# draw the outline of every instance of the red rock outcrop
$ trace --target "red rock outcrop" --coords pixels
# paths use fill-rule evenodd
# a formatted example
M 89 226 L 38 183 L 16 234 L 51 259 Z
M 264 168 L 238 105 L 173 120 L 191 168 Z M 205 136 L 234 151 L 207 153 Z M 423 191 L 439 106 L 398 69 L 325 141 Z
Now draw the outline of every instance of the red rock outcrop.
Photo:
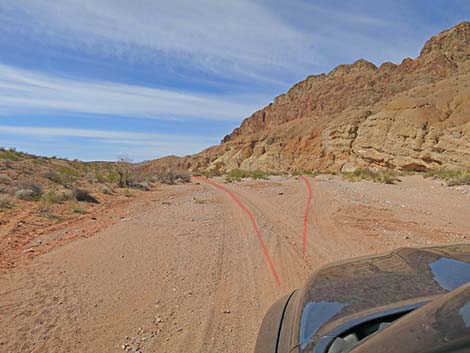
M 422 170 L 439 167 L 468 167 L 470 163 L 470 22 L 464 22 L 433 37 L 424 46 L 419 56 L 415 59 L 405 58 L 399 66 L 387 61 L 378 67 L 365 60 L 359 60 L 349 65 L 340 65 L 327 74 L 311 76 L 293 86 L 288 92 L 275 98 L 274 102 L 245 119 L 240 126 L 224 138 L 219 146 L 215 146 L 195 155 L 177 160 L 180 166 L 191 169 L 213 168 L 227 170 L 236 168 L 284 171 L 303 169 L 344 170 L 368 166 L 407 170 Z

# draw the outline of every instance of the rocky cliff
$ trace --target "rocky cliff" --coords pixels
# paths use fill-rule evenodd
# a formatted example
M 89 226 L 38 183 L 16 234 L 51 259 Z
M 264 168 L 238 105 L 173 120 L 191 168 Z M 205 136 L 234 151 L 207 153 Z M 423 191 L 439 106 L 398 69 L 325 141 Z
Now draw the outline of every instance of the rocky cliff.
M 311 76 L 293 86 L 288 92 L 275 98 L 274 102 L 244 120 L 241 126 L 225 137 L 220 144 L 192 156 L 171 161 L 185 168 L 196 169 L 214 168 L 224 170 L 236 169 L 282 171 L 307 169 L 330 170 L 347 170 L 359 167 L 382 167 L 404 170 L 423 170 L 441 167 L 470 167 L 470 22 L 464 22 L 431 38 L 424 46 L 417 59 L 406 58 L 398 66 L 387 61 L 378 67 L 363 59 L 349 65 L 340 65 L 327 74 Z

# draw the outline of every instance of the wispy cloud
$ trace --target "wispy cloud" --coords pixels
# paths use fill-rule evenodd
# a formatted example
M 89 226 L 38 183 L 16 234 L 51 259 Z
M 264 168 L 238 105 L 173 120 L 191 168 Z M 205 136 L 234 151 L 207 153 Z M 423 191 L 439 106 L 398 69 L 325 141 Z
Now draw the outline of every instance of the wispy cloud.
M 393 22 L 388 20 L 382 15 L 382 17 L 370 15 L 364 12 L 351 11 L 347 9 L 347 5 L 343 7 L 337 7 L 333 8 L 322 5 L 321 6 L 315 3 L 309 2 L 296 2 L 300 7 L 309 14 L 325 21 L 329 21 L 333 20 L 343 24 L 348 24 L 358 26 L 380 27 L 393 26 Z
M 27 126 L 16 126 L 0 125 L 0 135 L 4 141 L 6 137 L 16 139 L 22 137 L 27 140 L 43 141 L 40 139 L 44 139 L 50 142 L 56 140 L 69 139 L 66 147 L 56 144 L 56 153 L 65 152 L 61 155 L 68 155 L 70 148 L 80 151 L 92 148 L 96 157 L 96 149 L 99 149 L 100 154 L 105 153 L 108 159 L 115 159 L 118 154 L 124 153 L 128 154 L 137 160 L 149 159 L 169 154 L 185 155 L 204 148 L 217 142 L 217 138 L 211 137 L 200 137 L 172 134 L 163 134 L 105 130 L 81 129 Z M 73 141 L 69 138 L 76 138 Z
M 228 77 L 243 76 L 273 79 L 272 71 L 289 72 L 298 72 L 310 64 L 314 56 L 308 44 L 313 39 L 287 24 L 258 2 L 247 0 L 228 1 L 212 0 L 191 1 L 187 0 L 162 1 L 144 0 L 137 1 L 93 0 L 70 0 L 54 1 L 16 0 L 0 4 L 0 29 L 32 36 L 91 52 L 114 56 L 125 56 L 132 60 L 138 60 L 143 57 L 160 58 L 168 54 L 172 61 Z
M 179 139 L 181 139 L 180 135 L 167 135 L 151 133 L 130 132 L 124 131 L 102 130 L 67 128 L 40 127 L 28 126 L 18 126 L 0 125 L 0 133 L 5 133 L 32 136 L 51 136 L 74 137 L 96 138 L 101 139 L 106 139 L 118 141 L 127 140 L 131 141 L 134 140 L 138 141 L 149 140 L 157 141 L 162 139 L 169 140 L 169 139 L 174 140 L 175 136 Z
M 362 0 L 346 2 L 342 0 L 197 0 L 134 0 L 0 0 L 0 121 L 0 140 L 5 144 L 24 148 L 33 153 L 55 154 L 88 159 L 100 158 L 113 159 L 117 150 L 133 154 L 139 159 L 174 153 L 182 154 L 195 152 L 217 141 L 203 136 L 216 132 L 222 134 L 220 127 L 233 128 L 244 118 L 309 74 L 328 71 L 338 64 L 352 62 L 362 57 L 378 64 L 384 61 L 400 61 L 403 57 L 417 54 L 425 39 L 468 13 L 468 0 L 455 0 L 451 6 L 447 0 L 387 1 Z M 177 135 L 183 129 L 193 137 Z M 130 132 L 151 130 L 162 134 Z M 62 129 L 73 126 L 81 129 Z
M 204 95 L 110 82 L 94 81 L 85 81 L 78 79 L 66 78 L 34 72 L 0 64 L 0 114 L 7 115 L 23 113 L 32 113 L 37 114 L 43 112 L 81 113 L 115 115 L 131 117 L 150 118 L 164 120 L 238 120 L 247 116 L 256 109 L 256 104 L 241 103 L 242 97 L 221 97 L 213 95 Z
M 80 53 L 86 53 L 95 58 L 126 59 L 133 64 L 145 62 L 179 75 L 184 71 L 204 75 L 241 82 L 253 82 L 262 85 L 285 89 L 313 71 L 340 64 L 337 60 L 346 58 L 348 53 L 354 52 L 354 58 L 363 57 L 385 61 L 399 57 L 396 53 L 400 48 L 395 43 L 400 42 L 401 50 L 408 53 L 416 44 L 416 38 L 410 39 L 411 33 L 406 30 L 410 24 L 402 20 L 402 13 L 408 12 L 412 4 L 379 3 L 365 0 L 356 2 L 291 0 L 287 2 L 280 0 L 266 1 L 240 0 L 232 1 L 210 0 L 178 0 L 166 1 L 144 0 L 127 1 L 119 0 L 16 0 L 0 2 L 0 35 L 18 35 L 61 48 L 68 47 Z

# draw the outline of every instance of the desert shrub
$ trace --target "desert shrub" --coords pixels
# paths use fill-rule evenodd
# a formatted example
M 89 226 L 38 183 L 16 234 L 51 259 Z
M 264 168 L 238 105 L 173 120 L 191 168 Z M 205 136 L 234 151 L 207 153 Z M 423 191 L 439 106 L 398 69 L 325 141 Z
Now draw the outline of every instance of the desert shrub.
M 451 179 L 447 182 L 448 187 L 449 186 L 469 185 L 470 185 L 470 173 L 463 173 Z
M 42 194 L 43 190 L 42 186 L 39 184 L 29 181 L 24 181 L 20 183 L 19 183 L 17 187 L 17 189 L 15 193 L 15 196 L 21 199 L 28 200 L 35 200 L 39 199 Z
M 154 173 L 146 173 L 134 168 L 128 175 L 126 188 L 139 189 L 145 191 L 151 190 L 152 186 L 152 182 L 161 182 L 167 179 L 171 182 L 172 179 L 174 183 L 180 182 L 181 175 L 178 174 L 178 172 L 171 172 L 152 174 Z
M 257 170 L 250 173 L 250 177 L 253 179 L 258 180 L 262 179 L 265 180 L 269 179 L 267 173 L 259 170 Z
M 13 161 L 18 161 L 20 158 L 20 154 L 14 149 L 2 149 L 4 148 L 0 149 L 0 159 L 3 159 Z
M 38 157 L 33 159 L 32 158 L 31 163 L 35 166 L 40 166 L 46 164 L 47 164 L 47 160 L 46 159 L 41 157 Z
M 186 171 L 178 170 L 174 172 L 174 177 L 175 175 L 176 179 L 181 181 L 185 183 L 187 183 L 191 182 L 191 174 Z
M 431 177 L 431 178 L 444 180 L 447 184 L 449 186 L 466 185 L 470 185 L 470 170 L 461 170 L 445 169 L 441 169 L 430 171 L 425 174 L 425 177 Z
M 163 171 L 156 173 L 155 177 L 158 182 L 165 184 L 171 185 L 179 183 L 189 183 L 191 180 L 191 174 L 185 171 L 179 170 L 166 170 L 168 171 Z
M 219 176 L 222 176 L 222 172 L 220 170 L 216 169 L 208 169 L 203 171 L 199 173 L 206 178 L 211 178 Z
M 108 172 L 108 174 L 104 176 L 105 181 L 107 181 L 109 183 L 118 183 L 119 179 L 119 175 L 117 171 L 112 170 Z
M 392 171 L 387 170 L 381 171 L 377 171 L 366 168 L 364 169 L 357 169 L 352 172 L 346 172 L 342 174 L 344 178 L 351 181 L 355 181 L 366 180 L 381 183 L 390 184 L 394 184 L 399 181 L 396 173 Z
M 10 197 L 6 196 L 0 196 L 0 209 L 8 209 L 14 207 L 14 204 L 12 202 Z
M 243 179 L 241 178 L 237 178 L 229 175 L 225 175 L 224 181 L 226 184 L 230 183 L 239 182 Z
M 5 169 L 14 169 L 14 165 L 12 161 L 8 159 L 2 159 L 0 156 L 0 161 L 2 165 L 2 168 Z
M 267 145 L 271 145 L 275 143 L 277 140 L 277 138 L 273 136 L 269 137 L 268 137 L 265 142 Z
M 72 203 L 71 206 L 71 210 L 73 213 L 84 214 L 88 213 L 88 211 L 80 205 L 77 203 Z
M 232 170 L 225 175 L 225 183 L 227 183 L 240 182 L 243 178 L 247 178 L 249 176 L 249 172 L 243 170 L 237 169 L 233 169 L 235 170 Z
M 42 201 L 48 204 L 56 204 L 66 200 L 66 198 L 65 194 L 62 194 L 52 190 L 51 190 L 47 192 L 43 194 L 42 193 L 41 200 Z
M 12 184 L 13 180 L 13 179 L 8 176 L 9 175 L 0 174 L 0 183 L 3 184 L 9 185 Z
M 109 187 L 108 186 L 104 186 L 101 191 L 104 194 L 109 195 L 113 194 L 113 190 Z
M 48 170 L 42 175 L 47 179 L 48 179 L 53 182 L 58 183 L 62 183 L 62 179 L 61 177 L 56 171 L 52 170 Z
M 130 197 L 134 197 L 134 193 L 129 189 L 125 189 L 124 192 L 124 196 L 130 198 Z
M 251 178 L 257 180 L 261 179 L 265 180 L 268 179 L 268 173 L 259 170 L 253 171 L 249 171 L 237 169 L 234 169 L 226 174 L 225 177 L 225 183 L 240 182 L 242 179 L 247 178 Z
M 380 172 L 377 178 L 372 181 L 377 182 L 378 182 L 386 184 L 394 184 L 401 181 L 397 176 L 397 174 L 391 171 L 387 171 L 383 172 Z
M 95 178 L 98 183 L 107 183 L 108 181 L 107 177 L 103 174 L 100 172 L 96 172 L 95 174 Z
M 93 196 L 90 193 L 90 192 L 84 189 L 75 187 L 72 191 L 72 194 L 75 200 L 83 202 L 95 203 L 99 203 L 97 199 Z
M 63 184 L 72 184 L 77 181 L 80 177 L 80 176 L 79 172 L 75 169 L 71 167 L 67 166 L 61 166 L 57 168 L 57 172 L 60 176 L 61 180 Z
M 151 188 L 151 184 L 147 181 L 132 181 L 130 187 L 134 188 L 135 189 L 139 189 L 145 191 L 149 191 Z

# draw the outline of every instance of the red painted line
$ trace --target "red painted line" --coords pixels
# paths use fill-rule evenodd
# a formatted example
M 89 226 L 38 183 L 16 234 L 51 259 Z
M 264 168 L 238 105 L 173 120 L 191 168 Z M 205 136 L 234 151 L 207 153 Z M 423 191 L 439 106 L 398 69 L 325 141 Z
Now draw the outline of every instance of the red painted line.
M 308 193 L 308 197 L 307 204 L 305 210 L 304 219 L 303 240 L 303 244 L 302 251 L 304 257 L 306 253 L 307 243 L 307 230 L 308 218 L 312 200 L 313 195 L 311 186 L 308 179 L 304 176 L 299 177 L 304 181 L 307 187 Z
M 248 216 L 250 220 L 255 233 L 259 241 L 266 261 L 275 279 L 277 286 L 281 288 L 281 283 L 272 260 L 268 252 L 260 231 L 257 225 L 256 220 L 254 216 L 246 205 L 231 191 L 223 186 L 216 183 L 209 179 L 194 176 L 193 178 L 200 181 L 205 182 L 227 193 L 238 205 Z

